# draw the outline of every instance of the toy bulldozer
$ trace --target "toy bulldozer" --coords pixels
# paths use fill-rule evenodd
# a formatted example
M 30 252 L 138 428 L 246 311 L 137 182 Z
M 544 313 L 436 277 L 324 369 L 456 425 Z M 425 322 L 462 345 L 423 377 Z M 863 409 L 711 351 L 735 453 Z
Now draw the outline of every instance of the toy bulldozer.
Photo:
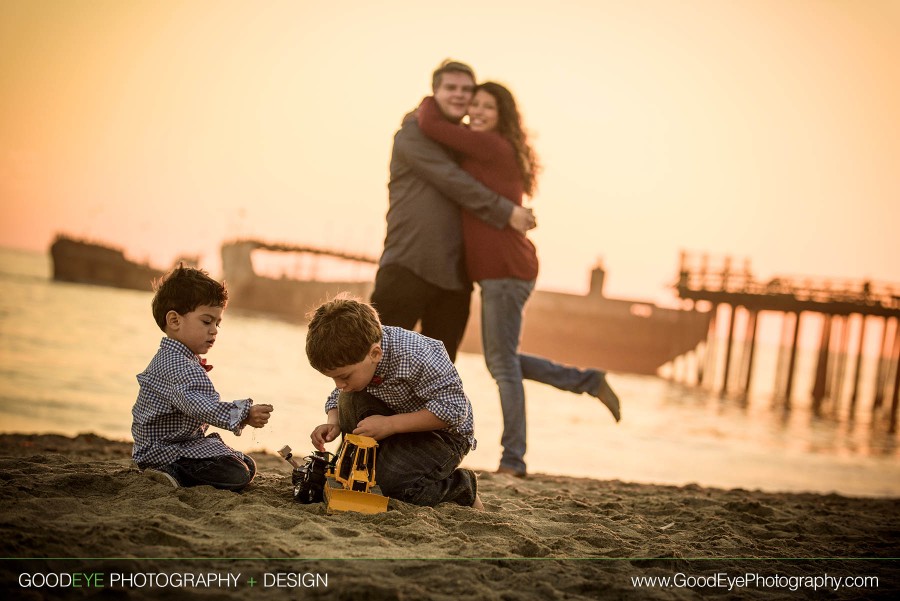
M 381 494 L 376 484 L 375 473 L 377 442 L 371 437 L 349 434 L 345 434 L 336 454 L 316 452 L 309 456 L 304 466 L 298 465 L 292 456 L 290 447 L 285 446 L 278 453 L 295 467 L 292 477 L 295 500 L 307 503 L 326 501 L 326 512 L 349 511 L 372 514 L 386 511 L 389 499 Z

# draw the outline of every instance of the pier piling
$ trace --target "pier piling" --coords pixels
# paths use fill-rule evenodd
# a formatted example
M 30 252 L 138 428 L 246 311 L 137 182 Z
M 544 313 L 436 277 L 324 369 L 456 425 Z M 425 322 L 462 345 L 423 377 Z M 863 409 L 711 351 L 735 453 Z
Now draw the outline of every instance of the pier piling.
M 861 316 L 858 343 L 854 374 L 854 378 L 849 409 L 849 416 L 852 420 L 855 415 L 856 407 L 859 394 L 859 389 L 860 375 L 862 367 L 862 359 L 864 352 L 865 335 L 867 326 L 867 316 Z
M 821 338 L 812 394 L 813 400 L 813 408 L 816 414 L 820 413 L 822 401 L 826 394 L 827 390 L 827 379 L 832 323 L 833 319 L 831 315 L 825 315 L 822 328 Z
M 731 359 L 733 351 L 733 342 L 734 338 L 736 306 L 731 306 L 730 311 L 727 342 L 726 343 L 726 353 L 722 387 L 721 392 L 722 395 L 727 394 L 728 390 L 729 373 L 730 369 Z
M 744 353 L 741 380 L 743 393 L 746 397 L 749 393 L 752 377 L 752 372 L 756 341 L 758 311 L 749 311 L 746 327 Z

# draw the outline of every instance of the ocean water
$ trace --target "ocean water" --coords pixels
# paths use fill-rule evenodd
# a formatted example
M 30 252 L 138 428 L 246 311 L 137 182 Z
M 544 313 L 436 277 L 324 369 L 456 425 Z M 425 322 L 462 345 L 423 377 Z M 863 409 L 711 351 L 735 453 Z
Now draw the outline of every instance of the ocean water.
M 759 385 L 754 384 L 750 397 L 742 401 L 656 377 L 611 373 L 608 379 L 622 400 L 622 421 L 617 425 L 600 402 L 586 395 L 576 396 L 534 383 L 526 383 L 529 429 L 527 462 L 531 472 L 648 483 L 789 491 L 835 492 L 855 496 L 900 496 L 900 455 L 896 436 L 868 413 L 871 391 L 863 387 L 860 410 L 853 422 L 840 414 L 831 418 L 814 417 L 804 396 L 811 383 L 802 377 L 815 357 L 801 356 L 792 411 L 786 413 L 771 395 L 776 348 L 758 349 Z M 151 293 L 54 282 L 48 255 L 0 248 L 0 432 L 76 434 L 89 431 L 112 439 L 130 440 L 131 407 L 137 392 L 136 376 L 154 355 L 162 335 L 150 316 Z M 244 451 L 263 449 L 273 452 L 288 443 L 298 456 L 310 452 L 309 432 L 324 420 L 323 405 L 332 383 L 309 367 L 304 354 L 305 326 L 227 310 L 216 346 L 207 358 L 216 367 L 209 374 L 224 400 L 249 397 L 275 405 L 272 421 L 264 430 L 246 429 L 241 437 L 222 432 L 225 441 Z M 497 392 L 480 355 L 461 354 L 456 363 L 474 407 L 478 446 L 463 463 L 474 469 L 495 470 L 500 454 L 501 417 Z

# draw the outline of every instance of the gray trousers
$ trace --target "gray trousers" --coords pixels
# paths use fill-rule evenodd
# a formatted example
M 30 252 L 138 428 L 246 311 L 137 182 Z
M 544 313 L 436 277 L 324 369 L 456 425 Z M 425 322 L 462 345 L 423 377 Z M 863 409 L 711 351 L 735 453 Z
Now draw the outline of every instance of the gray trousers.
M 457 467 L 469 451 L 469 443 L 463 436 L 452 432 L 438 430 L 433 431 L 395 434 L 378 442 L 376 465 L 376 482 L 386 496 L 416 505 L 433 506 L 443 502 L 452 502 L 465 506 L 472 506 L 478 489 L 474 471 Z M 341 433 L 351 433 L 362 419 L 371 415 L 392 415 L 396 413 L 381 401 L 367 392 L 341 393 L 338 400 Z

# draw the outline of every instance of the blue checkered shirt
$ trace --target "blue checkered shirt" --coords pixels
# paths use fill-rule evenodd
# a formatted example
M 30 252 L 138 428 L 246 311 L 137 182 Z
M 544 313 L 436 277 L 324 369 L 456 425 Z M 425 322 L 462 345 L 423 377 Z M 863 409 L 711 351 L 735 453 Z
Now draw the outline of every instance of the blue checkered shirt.
M 157 467 L 168 464 L 182 457 L 198 459 L 232 454 L 243 461 L 244 455 L 226 445 L 217 433 L 205 435 L 210 424 L 240 436 L 243 427 L 241 423 L 248 414 L 253 399 L 222 402 L 199 359 L 184 344 L 167 337 L 162 339 L 158 352 L 145 370 L 137 376 L 140 388 L 133 410 L 132 436 L 134 440 L 133 459 L 140 468 Z
M 370 385 L 365 389 L 397 413 L 410 413 L 426 409 L 450 425 L 445 430 L 457 432 L 469 441 L 471 448 L 475 448 L 473 412 L 472 406 L 463 389 L 462 382 L 455 367 L 451 361 L 442 342 L 399 327 L 383 326 L 381 346 L 383 351 L 383 357 L 376 368 L 373 380 L 381 379 L 380 383 Z M 325 406 L 326 412 L 337 407 L 337 401 L 340 391 L 336 388 L 329 396 Z

